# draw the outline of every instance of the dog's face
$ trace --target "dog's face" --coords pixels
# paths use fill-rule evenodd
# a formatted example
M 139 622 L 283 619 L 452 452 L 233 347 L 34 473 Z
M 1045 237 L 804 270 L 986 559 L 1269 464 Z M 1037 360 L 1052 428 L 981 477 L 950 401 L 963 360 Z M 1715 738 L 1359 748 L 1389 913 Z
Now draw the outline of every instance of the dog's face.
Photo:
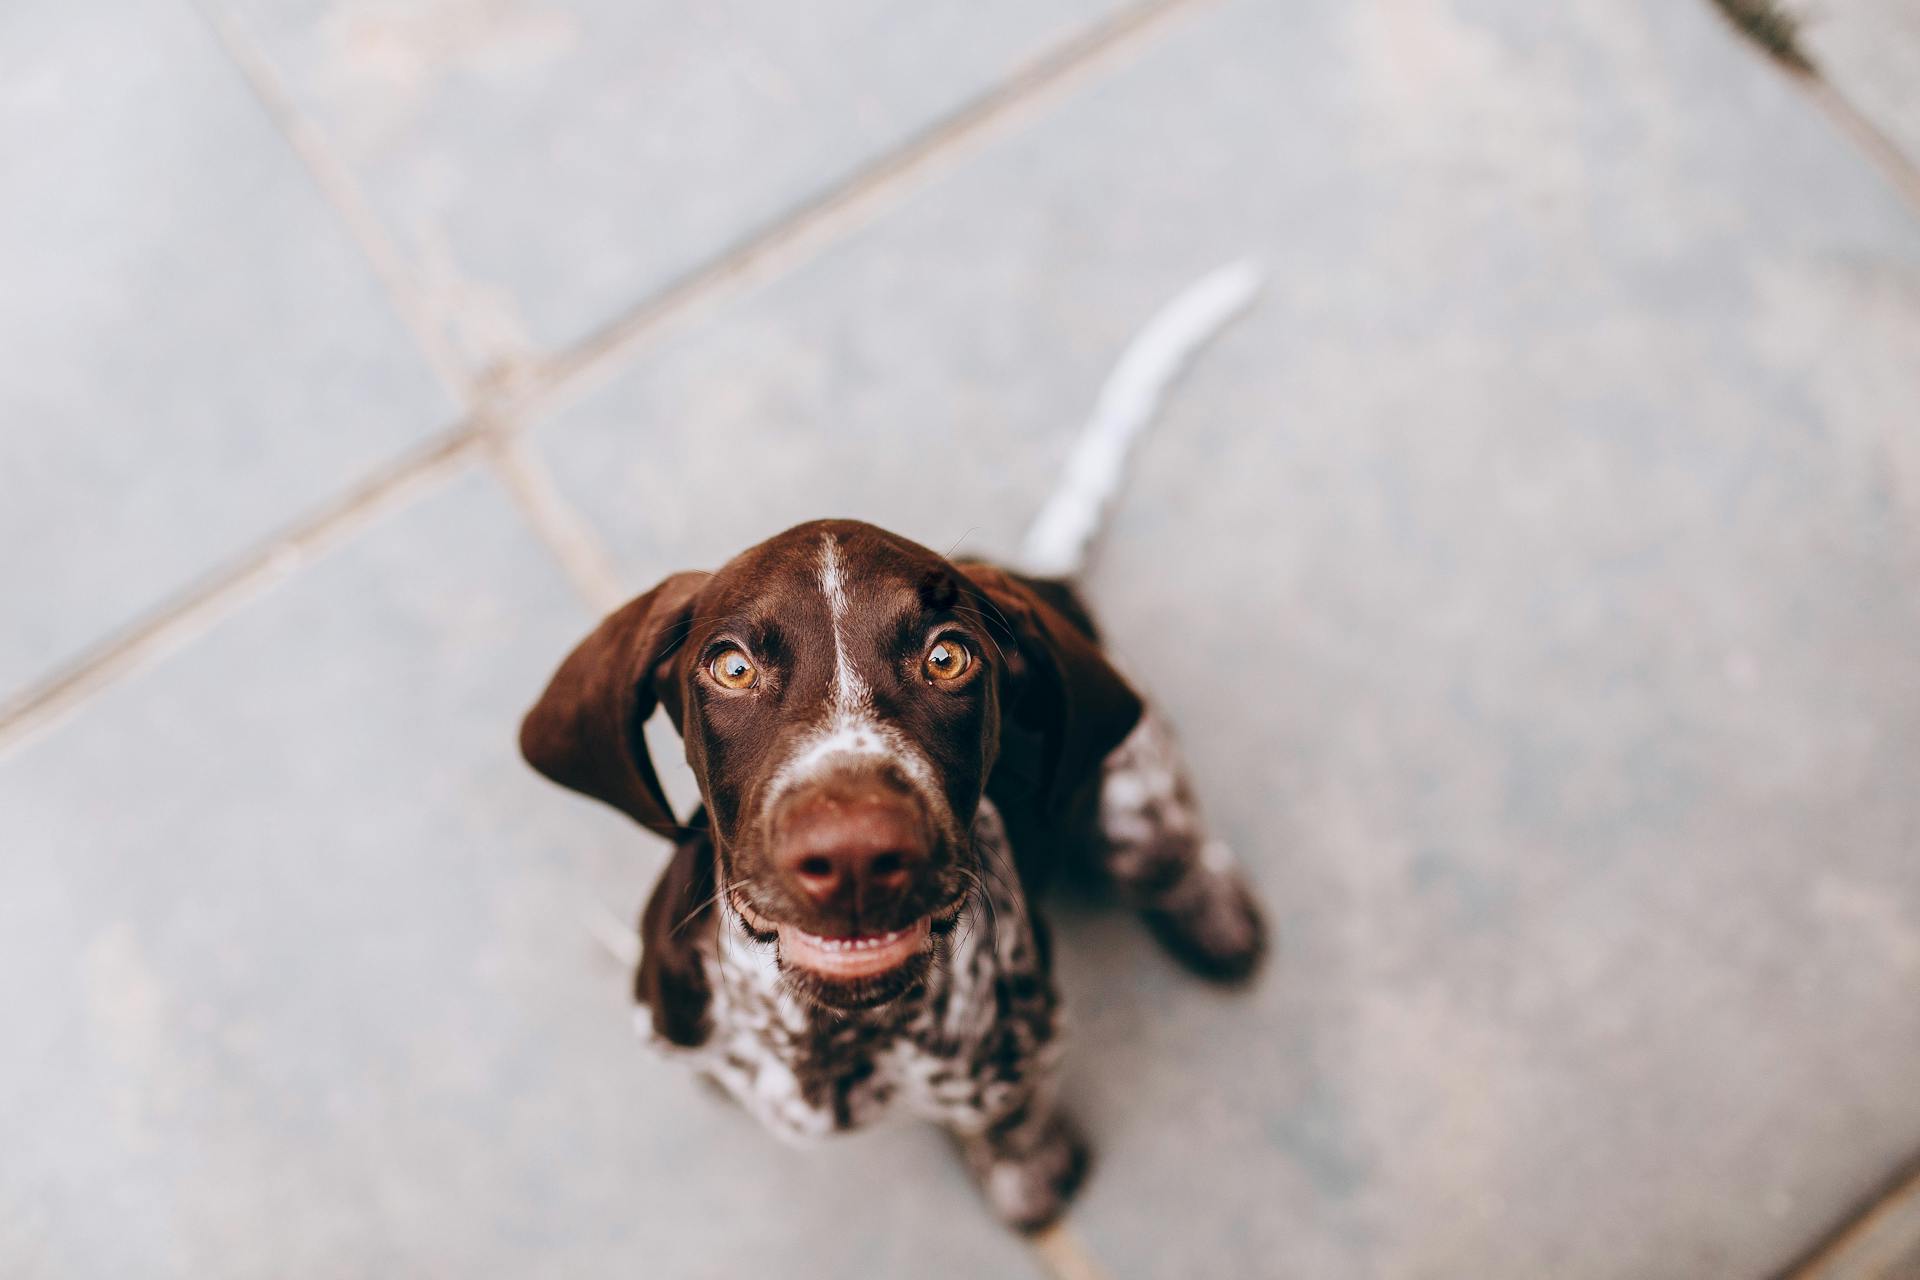
M 700 593 L 673 671 L 688 759 L 701 785 L 721 859 L 722 901 L 738 928 L 776 951 L 790 982 L 811 1000 L 839 1008 L 881 1003 L 917 983 L 931 959 L 934 936 L 952 927 L 974 871 L 967 835 L 999 749 L 999 701 L 1005 660 L 981 595 L 964 583 L 954 567 L 916 545 L 867 527 L 806 525 L 754 548 L 724 566 Z
M 657 698 L 679 729 L 706 807 L 713 844 L 686 839 L 648 914 L 641 996 L 660 1014 L 676 993 L 659 989 L 689 917 L 717 907 L 720 924 L 773 951 L 792 991 L 817 1005 L 844 1012 L 883 1004 L 919 986 L 958 921 L 978 871 L 967 833 L 1008 743 L 1026 760 L 1024 785 L 1040 797 L 1058 797 L 1083 784 L 1138 716 L 1138 703 L 1084 633 L 1017 579 L 985 566 L 958 566 L 909 541 L 853 521 L 802 524 L 743 553 L 712 575 L 678 574 L 612 616 L 567 660 L 523 728 L 523 751 L 555 780 L 617 805 L 657 831 L 676 833 L 639 730 Z

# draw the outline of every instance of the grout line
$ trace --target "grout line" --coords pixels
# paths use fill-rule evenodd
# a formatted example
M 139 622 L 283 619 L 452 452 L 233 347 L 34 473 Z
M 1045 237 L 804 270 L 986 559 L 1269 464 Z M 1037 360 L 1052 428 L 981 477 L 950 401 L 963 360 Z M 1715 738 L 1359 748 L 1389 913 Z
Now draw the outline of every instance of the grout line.
M 1905 200 L 1916 215 L 1920 215 L 1920 167 L 1837 87 L 1818 73 L 1799 76 L 1813 100 L 1848 139 L 1859 148 Z
M 343 223 L 442 386 L 464 407 L 498 395 L 499 407 L 462 421 L 270 541 L 0 706 L 0 759 L 103 687 L 200 635 L 238 605 L 270 588 L 446 476 L 475 452 L 486 458 L 537 535 L 549 545 L 575 589 L 596 609 L 612 609 L 625 595 L 608 554 L 517 431 L 519 418 L 582 392 L 601 380 L 665 320 L 726 290 L 743 288 L 778 273 L 871 219 L 900 192 L 1144 45 L 1175 17 L 1205 0 L 1149 0 L 1069 39 L 949 115 L 677 278 L 612 323 L 533 369 L 520 390 L 475 388 L 432 308 L 414 287 L 411 270 L 350 174 L 296 107 L 267 58 L 212 0 L 194 0 L 198 10 Z M 1788 72 L 1914 208 L 1920 212 L 1920 169 L 1840 91 L 1817 73 L 1788 68 Z M 1106 1280 L 1107 1273 L 1082 1238 L 1063 1221 L 1029 1239 L 1031 1250 L 1055 1280 Z M 1891 1201 L 1916 1192 L 1919 1179 L 1886 1195 L 1841 1228 L 1788 1274 L 1806 1275 L 1877 1224 Z
M 923 180 L 1016 121 L 1140 49 L 1174 18 L 1208 0 L 1148 0 L 1076 34 L 895 148 L 677 279 L 592 336 L 537 365 L 516 364 L 511 377 L 474 382 L 414 283 L 406 262 L 344 165 L 336 161 L 319 131 L 304 119 L 267 58 L 213 0 L 193 3 L 348 230 L 437 378 L 468 414 L 455 426 L 242 557 L 0 705 L 0 755 L 113 681 L 204 630 L 238 602 L 281 579 L 471 453 L 480 452 L 496 471 L 538 537 L 546 543 L 589 606 L 608 609 L 625 597 L 611 558 L 582 517 L 566 502 L 538 456 L 518 443 L 519 425 L 532 411 L 550 409 L 606 376 L 661 323 L 693 306 L 776 274 L 871 219 L 908 185 Z M 1088 1257 L 1061 1234 L 1064 1258 Z
M 1920 1157 L 1908 1161 L 1865 1202 L 1777 1275 L 1777 1280 L 1897 1280 L 1888 1268 L 1920 1244 Z
M 474 397 L 463 363 L 430 305 L 419 294 L 406 261 L 345 166 L 338 162 L 317 128 L 306 122 L 270 61 L 236 21 L 224 14 L 216 0 L 194 0 L 194 5 L 241 72 L 259 102 L 304 165 L 323 198 L 341 218 L 435 375 L 463 410 L 471 407 Z
M 372 478 L 223 569 L 219 569 L 130 628 L 92 648 L 64 668 L 0 705 L 0 757 L 37 731 L 50 727 L 78 704 L 120 676 L 140 668 L 203 632 L 243 601 L 258 595 L 451 472 L 473 451 L 481 438 L 473 425 L 463 420 Z
M 1028 1238 L 1028 1243 L 1054 1280 L 1108 1280 L 1108 1274 L 1082 1239 L 1064 1220 Z
M 560 493 L 546 465 L 521 434 L 503 428 L 490 431 L 485 438 L 487 457 L 526 521 L 551 550 L 580 596 L 599 614 L 610 613 L 628 598 L 611 558 L 589 526 Z
M 1812 72 L 1815 66 L 1799 46 L 1800 18 L 1782 8 L 1779 0 L 1710 0 L 1737 32 L 1785 68 L 1795 72 Z
M 1800 18 L 1782 9 L 1776 0 L 1709 0 L 1743 40 L 1759 50 L 1793 82 L 1802 88 L 1846 138 L 1864 154 L 1916 213 L 1920 215 L 1920 166 L 1865 113 L 1827 77 L 1820 66 L 1802 47 L 1801 35 L 1804 24 Z
M 598 384 L 628 353 L 664 321 L 713 296 L 758 283 L 807 258 L 813 251 L 870 221 L 907 186 L 924 181 L 1020 119 L 1140 50 L 1175 18 L 1207 0 L 1145 0 L 1041 54 L 997 84 L 819 194 L 794 207 L 669 283 L 610 324 L 548 360 L 516 409 L 551 408 Z
M 553 411 L 609 376 L 659 325 L 695 306 L 769 278 L 874 218 L 905 187 L 923 180 L 1003 129 L 1142 47 L 1173 17 L 1205 0 L 1147 0 L 1046 51 L 990 89 L 840 181 L 673 280 L 607 326 L 502 384 L 490 397 L 495 424 L 489 456 L 528 521 L 553 552 L 584 599 L 598 611 L 611 611 L 627 598 L 610 555 L 588 525 L 560 493 L 543 461 L 520 441 L 520 424 L 537 413 Z
M 455 400 L 476 417 L 474 432 L 488 461 L 524 519 L 559 562 L 571 584 L 590 606 L 606 612 L 624 598 L 610 559 L 585 522 L 564 500 L 538 456 L 515 440 L 517 424 L 509 412 L 514 390 L 533 373 L 522 358 L 498 366 L 479 378 L 469 377 L 464 360 L 449 341 L 443 319 L 416 287 L 405 257 L 374 212 L 348 167 L 339 162 L 318 127 L 308 122 L 270 60 L 238 23 L 222 11 L 217 0 L 196 0 L 197 7 L 241 70 L 255 94 L 310 175 L 323 199 L 339 215 L 429 366 Z

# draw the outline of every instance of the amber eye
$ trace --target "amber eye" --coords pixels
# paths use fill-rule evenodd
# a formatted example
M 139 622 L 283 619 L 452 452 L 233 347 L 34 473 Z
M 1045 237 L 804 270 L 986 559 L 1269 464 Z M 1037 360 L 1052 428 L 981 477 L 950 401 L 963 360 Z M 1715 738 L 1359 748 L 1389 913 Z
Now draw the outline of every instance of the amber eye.
M 972 663 L 971 654 L 965 646 L 955 640 L 945 639 L 935 642 L 928 651 L 924 660 L 924 671 L 930 681 L 952 681 L 966 672 Z
M 746 655 L 738 649 L 728 649 L 712 659 L 708 665 L 708 672 L 716 682 L 725 688 L 739 690 L 751 687 L 757 680 L 757 669 Z

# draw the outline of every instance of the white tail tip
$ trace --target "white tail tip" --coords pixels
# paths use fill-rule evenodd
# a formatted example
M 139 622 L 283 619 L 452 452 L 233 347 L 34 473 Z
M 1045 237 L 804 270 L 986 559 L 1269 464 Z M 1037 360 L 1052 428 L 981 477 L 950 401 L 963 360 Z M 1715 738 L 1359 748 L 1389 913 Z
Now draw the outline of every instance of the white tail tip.
M 1133 339 L 1101 388 L 1093 414 L 1083 428 L 1056 489 L 1029 529 L 1020 559 L 1023 569 L 1038 576 L 1068 577 L 1082 570 L 1105 510 L 1121 484 L 1126 457 L 1135 438 L 1158 411 L 1166 392 L 1198 351 L 1253 302 L 1265 277 L 1256 262 L 1245 258 L 1210 272 L 1166 304 Z

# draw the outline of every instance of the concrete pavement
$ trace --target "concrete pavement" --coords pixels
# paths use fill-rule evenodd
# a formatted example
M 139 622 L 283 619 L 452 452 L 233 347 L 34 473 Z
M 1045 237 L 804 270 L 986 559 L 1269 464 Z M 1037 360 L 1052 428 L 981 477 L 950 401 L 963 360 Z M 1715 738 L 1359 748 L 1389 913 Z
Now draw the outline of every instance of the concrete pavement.
M 212 1 L 104 10 L 33 4 L 0 14 L 0 183 L 0 336 L 0 586 L 0 989 L 13 1031 L 0 1061 L 0 1258 L 9 1274 L 732 1274 L 770 1264 L 804 1275 L 1763 1276 L 1789 1264 L 1920 1150 L 1920 592 L 1920 211 L 1813 99 L 1699 3 L 1242 3 L 725 6 Z M 1154 305 L 1208 268 L 1247 252 L 1271 273 L 1263 302 L 1197 363 L 1145 445 L 1089 584 L 1119 654 L 1180 725 L 1217 824 L 1253 867 L 1281 930 L 1276 967 L 1246 996 L 1203 991 L 1097 903 L 1061 904 L 1063 978 L 1077 1027 L 1071 1090 L 1101 1162 L 1066 1231 L 1037 1251 L 991 1224 L 938 1136 L 906 1128 L 788 1153 L 632 1042 L 622 974 L 584 922 L 635 912 L 662 852 L 651 837 L 534 779 L 512 752 L 515 718 L 603 602 L 809 516 L 855 515 L 976 553 L 1009 549 L 1038 505 L 1103 372 Z M 1912 161 L 1914 94 L 1840 52 L 1914 57 L 1913 33 L 1863 5 L 1808 33 L 1816 62 Z

